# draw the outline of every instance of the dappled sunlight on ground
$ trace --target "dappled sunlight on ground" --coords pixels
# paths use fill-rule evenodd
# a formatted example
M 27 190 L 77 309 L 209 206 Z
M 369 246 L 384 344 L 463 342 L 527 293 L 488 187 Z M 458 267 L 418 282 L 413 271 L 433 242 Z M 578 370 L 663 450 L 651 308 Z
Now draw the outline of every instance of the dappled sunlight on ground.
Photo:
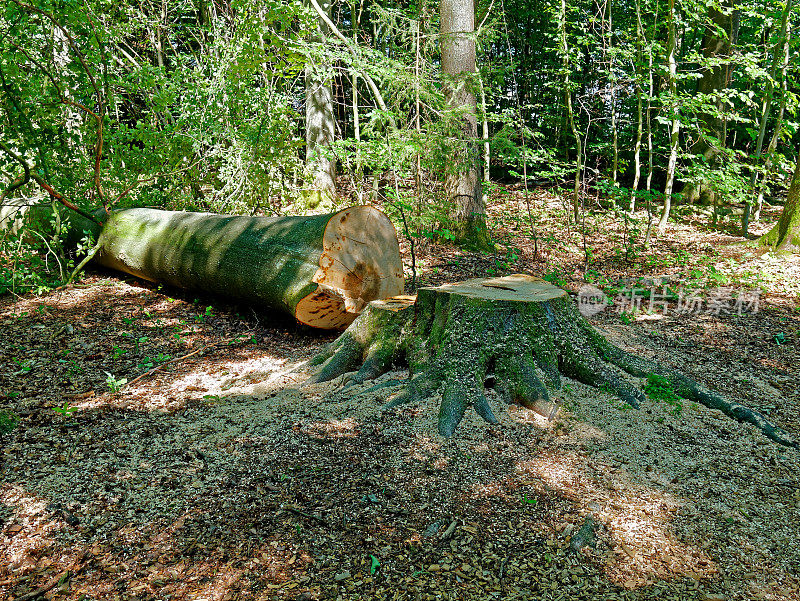
M 3 532 L 6 538 L 4 546 L 3 559 L 10 570 L 20 570 L 24 566 L 37 563 L 52 545 L 56 533 L 66 527 L 66 523 L 53 517 L 47 509 L 48 500 L 27 493 L 21 486 L 7 483 L 0 488 L 0 502 L 4 507 L 5 520 Z M 59 562 L 59 558 L 51 557 L 44 561 Z
M 342 419 L 333 419 L 324 421 L 312 422 L 306 425 L 304 430 L 307 435 L 316 438 L 325 439 L 352 438 L 359 435 L 359 427 L 358 423 L 353 417 Z
M 470 409 L 453 440 L 441 440 L 436 431 L 439 397 L 387 412 L 381 408 L 396 387 L 362 395 L 370 384 L 344 389 L 340 381 L 303 387 L 308 359 L 334 335 L 310 333 L 280 321 L 246 320 L 209 299 L 168 298 L 147 286 L 115 282 L 4 302 L 0 307 L 3 328 L 0 408 L 18 411 L 22 425 L 0 441 L 0 593 L 17 598 L 56 579 L 55 592 L 67 599 L 148 599 L 169 594 L 175 600 L 326 599 L 440 598 L 449 600 L 522 599 L 704 599 L 715 593 L 730 601 L 799 600 L 797 529 L 800 525 L 800 494 L 795 496 L 800 460 L 716 412 L 686 404 L 677 414 L 667 404 L 649 401 L 639 411 L 625 410 L 605 393 L 565 380 L 562 413 L 551 422 L 527 408 L 504 406 L 493 392 L 487 396 L 501 424 L 490 428 Z M 789 425 L 798 422 L 797 393 L 787 367 L 797 363 L 792 345 L 796 313 L 764 313 L 750 318 L 718 316 L 622 323 L 617 315 L 597 318 L 626 349 L 675 362 L 729 394 L 741 395 Z M 598 520 L 597 547 L 570 553 L 569 543 L 590 513 Z M 106 371 L 119 380 L 146 376 L 120 392 L 110 391 Z M 179 360 L 149 374 L 158 355 Z M 759 339 L 764 345 L 752 352 L 741 345 Z M 404 380 L 408 370 L 384 378 Z
M 607 559 L 609 575 L 628 587 L 650 582 L 654 578 L 689 576 L 695 578 L 707 578 L 717 573 L 717 568 L 704 551 L 677 539 L 670 525 L 682 503 L 665 493 L 632 484 L 624 473 L 578 453 L 544 451 L 539 457 L 517 464 L 520 476 L 540 479 L 550 487 L 571 499 L 580 506 L 582 511 L 592 515 L 607 528 L 612 554 Z

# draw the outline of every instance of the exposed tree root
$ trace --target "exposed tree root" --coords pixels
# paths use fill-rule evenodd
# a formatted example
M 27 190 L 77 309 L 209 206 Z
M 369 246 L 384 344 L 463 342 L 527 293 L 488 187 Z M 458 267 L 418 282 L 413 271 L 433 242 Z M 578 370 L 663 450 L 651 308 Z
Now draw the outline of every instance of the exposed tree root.
M 483 392 L 491 386 L 508 402 L 530 408 L 552 419 L 558 409 L 558 401 L 551 398 L 550 391 L 560 390 L 562 375 L 612 392 L 635 409 L 645 400 L 645 395 L 622 375 L 621 370 L 637 378 L 656 374 L 666 378 L 679 396 L 718 410 L 735 419 L 756 426 L 772 441 L 798 449 L 797 440 L 768 421 L 761 413 L 713 393 L 677 371 L 630 354 L 610 343 L 585 321 L 565 291 L 539 279 L 521 274 L 503 278 L 470 280 L 459 284 L 421 289 L 417 297 L 399 297 L 371 303 L 363 314 L 338 338 L 310 363 L 317 368 L 309 383 L 324 382 L 353 371 L 347 386 L 363 383 L 390 371 L 394 365 L 407 365 L 411 375 L 404 388 L 390 399 L 387 408 L 421 400 L 442 391 L 438 425 L 440 435 L 451 437 L 469 406 L 489 423 L 497 422 Z M 377 384 L 372 390 L 396 383 Z

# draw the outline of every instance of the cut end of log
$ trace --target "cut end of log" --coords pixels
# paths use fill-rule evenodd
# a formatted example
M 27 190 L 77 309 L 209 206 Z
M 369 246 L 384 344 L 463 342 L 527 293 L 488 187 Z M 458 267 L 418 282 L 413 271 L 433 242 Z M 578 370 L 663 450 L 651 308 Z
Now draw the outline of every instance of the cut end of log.
M 348 326 L 370 301 L 388 298 L 401 294 L 404 286 L 402 263 L 395 229 L 386 215 L 376 208 L 369 206 L 355 206 L 339 212 L 332 216 L 325 229 L 322 242 L 323 250 L 319 262 L 319 267 L 312 281 L 318 284 L 319 288 L 298 302 L 295 312 L 296 319 L 309 326 L 327 329 L 339 329 Z

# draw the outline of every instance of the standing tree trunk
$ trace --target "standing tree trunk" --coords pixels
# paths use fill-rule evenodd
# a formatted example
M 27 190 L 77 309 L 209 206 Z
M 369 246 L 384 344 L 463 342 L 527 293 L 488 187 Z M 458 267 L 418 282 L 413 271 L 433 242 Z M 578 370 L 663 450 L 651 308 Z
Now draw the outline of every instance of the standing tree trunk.
M 796 168 L 787 193 L 787 199 L 779 221 L 770 231 L 758 240 L 759 245 L 769 247 L 776 250 L 788 252 L 800 252 L 800 155 L 799 153 Z
M 477 126 L 477 106 L 474 89 L 476 70 L 476 45 L 473 35 L 475 28 L 475 11 L 474 0 L 441 0 L 440 6 L 441 60 L 445 94 L 450 108 L 459 112 L 458 116 L 461 144 L 446 175 L 446 190 L 454 205 L 455 235 L 458 243 L 477 248 L 489 248 L 490 239 L 485 219 L 485 206 L 481 190 L 480 163 Z
M 335 136 L 335 119 L 333 107 L 332 80 L 332 67 L 327 64 L 318 64 L 308 63 L 305 70 L 306 111 L 306 166 L 313 191 L 309 196 L 310 206 L 315 209 L 323 200 L 332 201 L 336 195 L 335 170 L 336 162 L 329 150 Z M 313 41 L 323 43 L 330 33 L 329 27 L 320 16 L 317 28 L 313 35 Z M 322 3 L 321 8 L 327 14 L 330 9 L 330 3 Z
M 409 380 L 377 384 L 361 394 L 392 386 L 401 387 L 386 407 L 423 400 L 442 392 L 437 428 L 442 436 L 451 437 L 469 407 L 490 423 L 497 422 L 485 391 L 493 388 L 504 402 L 522 405 L 552 419 L 558 411 L 559 403 L 552 395 L 561 388 L 562 375 L 611 392 L 636 409 L 647 399 L 625 374 L 639 378 L 665 377 L 676 394 L 722 412 L 738 420 L 751 423 L 775 442 L 797 448 L 798 441 L 769 422 L 762 414 L 713 393 L 678 372 L 623 351 L 601 336 L 582 316 L 565 291 L 536 277 L 518 274 L 500 278 L 470 280 L 462 283 L 419 289 L 417 297 L 399 297 L 371 303 L 358 319 L 335 341 L 311 362 L 317 368 L 310 382 L 324 382 L 349 373 L 341 381 L 353 387 L 388 372 L 395 364 L 409 366 Z
M 668 84 L 669 89 L 670 127 L 670 152 L 667 169 L 664 196 L 664 206 L 658 226 L 658 232 L 661 236 L 666 229 L 671 207 L 671 200 L 677 161 L 680 128 L 679 109 L 677 94 L 677 61 L 676 57 L 677 43 L 675 0 L 669 0 L 668 13 L 668 54 L 667 58 L 669 71 Z
M 789 18 L 792 7 L 792 0 L 787 0 L 781 18 L 781 25 L 779 38 L 773 50 L 771 67 L 765 95 L 762 104 L 761 118 L 755 153 L 756 166 L 751 175 L 751 187 L 755 190 L 759 172 L 757 166 L 761 159 L 763 144 L 774 97 L 775 83 L 779 63 L 782 63 L 780 88 L 783 92 L 786 84 L 786 77 L 789 60 L 789 31 L 790 27 Z M 775 132 L 768 148 L 771 148 L 781 130 L 786 97 L 785 92 L 781 97 L 781 104 L 775 127 Z M 749 221 L 751 206 L 748 201 L 743 214 L 742 223 L 742 233 L 743 237 L 748 237 Z M 762 189 L 759 185 L 757 194 L 755 219 L 759 219 L 763 198 Z M 763 167 L 765 177 L 768 170 L 770 159 L 769 155 Z
M 738 11 L 733 8 L 734 1 L 729 1 L 725 13 L 712 5 L 709 9 L 707 30 L 702 43 L 702 55 L 707 64 L 697 84 L 696 91 L 708 103 L 713 104 L 712 110 L 699 116 L 700 136 L 691 149 L 692 153 L 707 165 L 713 168 L 722 149 L 725 145 L 726 128 L 722 114 L 724 107 L 721 93 L 728 87 L 730 80 L 730 63 L 726 62 L 730 58 L 732 47 L 736 40 L 736 34 L 738 27 Z M 687 185 L 685 195 L 688 203 L 716 204 L 717 194 L 711 182 L 701 178 Z
M 576 145 L 576 169 L 574 181 L 572 204 L 573 208 L 573 217 L 576 225 L 579 221 L 580 205 L 580 189 L 583 164 L 582 140 L 578 131 L 574 116 L 574 110 L 572 102 L 570 75 L 570 62 L 566 31 L 567 6 L 565 0 L 561 0 L 559 18 L 559 46 L 563 75 L 563 97 L 567 120 Z
M 636 65 L 635 70 L 636 74 L 635 91 L 637 102 L 637 126 L 636 137 L 634 145 L 634 177 L 631 189 L 631 195 L 628 209 L 631 214 L 635 211 L 636 201 L 641 175 L 641 151 L 643 135 L 643 105 L 642 76 L 644 33 L 641 15 L 641 0 L 636 0 L 635 6 L 636 12 Z

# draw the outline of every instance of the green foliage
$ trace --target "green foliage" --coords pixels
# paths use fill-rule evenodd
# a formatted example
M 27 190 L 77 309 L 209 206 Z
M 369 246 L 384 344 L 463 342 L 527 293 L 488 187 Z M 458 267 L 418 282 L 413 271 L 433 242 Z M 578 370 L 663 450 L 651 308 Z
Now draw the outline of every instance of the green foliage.
M 114 393 L 119 392 L 122 388 L 128 382 L 127 378 L 121 378 L 119 379 L 109 372 L 104 372 L 107 376 L 105 382 L 111 392 Z
M 19 416 L 12 412 L 8 411 L 0 411 L 0 435 L 9 433 L 17 427 L 19 423 Z
M 668 378 L 652 373 L 647 375 L 647 382 L 642 388 L 643 392 L 652 400 L 663 402 L 670 407 L 670 412 L 674 415 L 680 415 L 683 409 L 682 398 L 675 391 L 672 384 Z
M 381 564 L 377 557 L 373 555 L 369 555 L 370 561 L 370 574 L 373 575 L 377 572 Z
M 67 401 L 65 401 L 62 407 L 53 407 L 52 410 L 57 413 L 65 417 L 70 417 L 78 409 L 75 407 L 71 407 Z
M 79 3 L 30 0 L 30 7 L 9 1 L 0 13 L 0 141 L 26 162 L 34 174 L 83 208 L 138 206 L 267 214 L 320 210 L 347 202 L 383 202 L 408 238 L 452 241 L 461 235 L 442 181 L 464 167 L 456 157 L 480 155 L 481 144 L 464 136 L 465 110 L 447 106 L 444 90 L 453 83 L 442 76 L 437 3 L 337 3 L 333 16 L 348 44 L 334 36 L 316 39 L 317 16 L 306 3 L 271 0 L 237 0 L 198 7 L 180 0 L 136 4 L 91 0 Z M 632 263 L 642 255 L 648 220 L 624 214 L 632 194 L 638 207 L 657 212 L 669 142 L 667 128 L 675 104 L 681 124 L 679 178 L 683 183 L 706 182 L 719 194 L 721 204 L 730 207 L 753 201 L 752 176 L 763 179 L 767 194 L 781 186 L 800 107 L 795 43 L 785 75 L 770 57 L 783 55 L 779 27 L 784 3 L 737 4 L 740 20 L 735 54 L 714 58 L 703 51 L 705 33 L 717 29 L 710 18 L 720 3 L 680 2 L 675 17 L 681 29 L 676 92 L 666 85 L 667 6 L 654 0 L 640 0 L 642 27 L 639 32 L 634 4 L 570 0 L 562 19 L 558 2 L 507 0 L 504 4 L 478 3 L 480 31 L 476 36 L 481 71 L 462 83 L 478 100 L 478 129 L 486 119 L 493 177 L 568 188 L 572 185 L 578 148 L 583 152 L 582 192 L 595 191 L 607 198 L 626 228 L 618 259 Z M 314 193 L 304 189 L 304 73 L 308 65 L 332 78 L 338 138 L 325 151 L 336 160 L 350 197 L 314 206 Z M 0 291 L 42 291 L 62 283 L 76 261 L 63 252 L 57 216 L 51 229 L 32 228 L 23 234 L 6 232 L 0 245 Z M 766 158 L 752 156 L 768 88 L 776 106 L 767 122 Z M 0 149 L 1 190 L 24 171 L 18 159 Z M 730 71 L 725 89 L 699 92 L 697 81 L 716 67 Z M 647 135 L 642 136 L 638 190 L 632 190 L 635 140 L 649 117 L 653 154 L 647 151 Z M 515 267 L 512 240 L 502 240 L 496 271 Z M 47 196 L 38 183 L 30 182 L 13 191 L 13 197 L 40 200 Z M 648 158 L 653 159 L 652 189 L 643 190 Z M 380 108 L 366 76 L 375 81 L 387 105 Z M 725 122 L 726 135 L 717 140 L 709 122 Z M 566 98 L 570 98 L 578 140 L 568 124 Z M 699 141 L 714 151 L 712 160 L 697 149 Z M 359 123 L 354 123 L 353 94 L 359 107 Z M 79 256 L 92 246 L 87 237 Z M 790 17 L 796 32 L 797 10 Z

